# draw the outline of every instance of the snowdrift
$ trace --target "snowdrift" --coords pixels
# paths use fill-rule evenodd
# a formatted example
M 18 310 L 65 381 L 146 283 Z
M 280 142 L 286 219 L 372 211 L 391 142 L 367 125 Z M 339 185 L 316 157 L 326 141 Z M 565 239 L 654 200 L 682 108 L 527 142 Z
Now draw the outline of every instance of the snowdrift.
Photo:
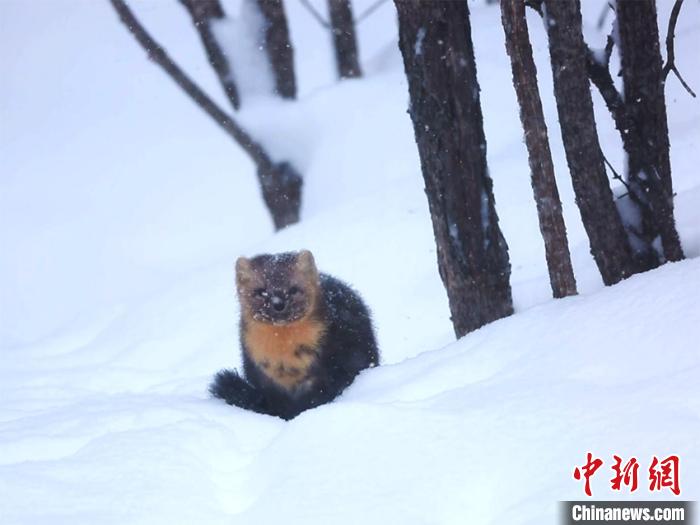
M 21 1 L 7 0 L 0 4 L 0 49 L 8 50 L 0 63 L 0 170 L 0 310 L 0 522 L 10 524 L 75 523 L 316 523 L 351 524 L 554 523 L 559 500 L 584 498 L 582 484 L 571 475 L 591 451 L 606 462 L 591 484 L 596 499 L 671 498 L 669 491 L 649 493 L 645 469 L 651 456 L 680 455 L 682 499 L 700 498 L 700 210 L 700 182 L 696 176 L 700 107 L 672 78 L 667 86 L 677 224 L 688 259 L 604 288 L 593 264 L 575 204 L 557 129 L 544 32 L 537 17 L 530 19 L 543 98 L 580 296 L 552 301 L 497 7 L 472 3 L 473 25 L 491 171 L 500 221 L 510 249 L 516 314 L 454 341 L 445 294 L 436 269 L 434 243 L 410 121 L 406 112 L 407 90 L 395 41 L 393 8 L 389 2 L 359 27 L 365 79 L 336 83 L 328 36 L 297 2 L 287 2 L 302 94 L 295 104 L 253 98 L 239 114 L 245 125 L 281 158 L 291 158 L 306 175 L 302 223 L 274 235 L 260 199 L 250 163 L 142 54 L 105 3 L 48 3 L 39 11 Z M 320 269 L 353 284 L 373 310 L 384 366 L 364 372 L 338 400 L 287 422 L 233 408 L 208 397 L 206 387 L 216 369 L 240 365 L 233 263 L 238 255 L 311 248 Z M 224 102 L 186 16 L 176 3 L 139 3 L 138 16 L 207 90 Z M 700 4 L 685 4 L 676 35 L 676 56 L 693 60 L 700 27 Z M 635 493 L 610 491 L 612 454 L 640 459 L 640 489 Z M 610 162 L 622 167 L 619 140 L 603 105 L 596 99 L 601 140 Z M 600 3 L 585 2 L 586 38 L 601 47 L 606 34 L 594 30 Z M 689 84 L 700 87 L 700 69 L 688 66 L 682 70 Z M 660 3 L 660 21 L 666 20 L 671 4 Z

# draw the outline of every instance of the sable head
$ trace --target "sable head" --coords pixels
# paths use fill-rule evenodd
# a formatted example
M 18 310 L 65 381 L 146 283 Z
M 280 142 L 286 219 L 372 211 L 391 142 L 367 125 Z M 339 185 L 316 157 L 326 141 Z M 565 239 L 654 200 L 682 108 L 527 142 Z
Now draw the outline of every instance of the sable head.
M 236 275 L 237 289 L 243 315 L 247 315 L 260 322 L 281 325 L 300 320 L 310 313 L 313 309 L 319 284 L 319 276 L 313 256 L 307 249 L 303 251 L 260 255 L 250 259 L 242 257 L 236 261 Z

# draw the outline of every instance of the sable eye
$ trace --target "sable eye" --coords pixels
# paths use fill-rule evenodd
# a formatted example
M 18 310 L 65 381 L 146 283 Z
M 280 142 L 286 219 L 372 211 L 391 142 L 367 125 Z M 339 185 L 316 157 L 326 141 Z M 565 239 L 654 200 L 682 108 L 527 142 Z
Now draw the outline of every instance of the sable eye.
M 301 293 L 301 289 L 300 288 L 296 286 L 293 286 L 289 289 L 288 294 L 291 296 L 296 295 Z
M 254 290 L 253 293 L 256 297 L 267 297 L 267 293 L 265 288 L 258 288 Z

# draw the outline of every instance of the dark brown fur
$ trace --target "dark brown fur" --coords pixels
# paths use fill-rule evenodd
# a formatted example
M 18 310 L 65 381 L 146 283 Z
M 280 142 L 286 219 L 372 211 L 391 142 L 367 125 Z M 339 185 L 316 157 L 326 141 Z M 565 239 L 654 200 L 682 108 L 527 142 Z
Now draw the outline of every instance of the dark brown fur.
M 306 409 L 331 400 L 350 384 L 359 370 L 378 364 L 378 353 L 368 310 L 357 294 L 345 284 L 318 271 L 311 252 L 301 252 L 258 256 L 252 259 L 240 258 L 236 265 L 237 290 L 241 306 L 241 343 L 243 355 L 245 380 L 235 372 L 221 371 L 210 388 L 212 394 L 232 404 L 257 411 L 291 418 Z

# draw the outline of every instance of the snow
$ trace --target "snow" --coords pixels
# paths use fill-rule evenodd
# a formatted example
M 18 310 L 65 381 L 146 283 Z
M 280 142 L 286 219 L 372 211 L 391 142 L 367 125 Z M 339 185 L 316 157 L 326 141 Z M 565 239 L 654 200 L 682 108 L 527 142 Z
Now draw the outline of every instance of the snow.
M 696 343 L 700 335 L 700 182 L 696 176 L 700 107 L 673 79 L 666 83 L 677 225 L 688 258 L 604 289 L 591 257 L 575 203 L 557 127 L 544 30 L 535 13 L 528 16 L 579 296 L 552 300 L 498 8 L 480 3 L 470 5 L 491 175 L 500 225 L 510 248 L 515 314 L 455 341 L 446 298 L 437 270 L 435 246 L 407 104 L 407 88 L 396 40 L 394 8 L 389 1 L 358 27 L 364 79 L 336 82 L 329 35 L 297 2 L 287 2 L 299 82 L 299 102 L 245 98 L 238 118 L 280 160 L 290 160 L 305 176 L 302 222 L 276 234 L 262 205 L 251 162 L 144 55 L 104 2 L 44 2 L 40 10 L 19 0 L 0 1 L 0 246 L 0 523 L 184 523 L 552 523 L 560 500 L 583 498 L 583 489 L 571 474 L 590 451 L 605 461 L 605 471 L 592 479 L 595 498 L 671 498 L 670 492 L 648 493 L 644 471 L 652 456 L 680 455 L 682 500 L 700 497 L 700 352 Z M 363 373 L 340 399 L 287 422 L 233 408 L 207 397 L 206 387 L 215 370 L 240 364 L 233 264 L 238 256 L 303 248 L 312 249 L 319 268 L 353 284 L 372 309 L 384 365 Z M 145 25 L 223 107 L 227 104 L 185 11 L 175 2 L 132 2 Z M 690 86 L 700 86 L 700 69 L 692 67 L 700 31 L 700 4 L 686 3 L 676 33 L 676 60 Z M 609 489 L 611 454 L 640 459 L 640 489 L 631 495 Z M 600 98 L 594 93 L 601 143 L 612 165 L 622 167 L 620 140 Z M 583 3 L 586 37 L 592 48 L 603 47 L 606 34 L 594 28 L 602 3 Z M 659 3 L 662 33 L 671 4 Z M 357 14 L 373 1 L 356 1 Z
M 274 75 L 265 51 L 265 19 L 254 2 L 240 1 L 237 10 L 227 9 L 225 19 L 213 20 L 211 25 L 213 33 L 222 47 L 224 53 L 229 59 L 230 66 L 232 70 L 231 74 L 244 104 L 251 102 L 249 97 L 268 97 L 273 95 L 275 91 Z
M 414 54 L 416 57 L 422 55 L 422 49 L 423 41 L 425 37 L 426 33 L 426 27 L 420 27 L 417 33 L 416 40 L 414 47 Z
M 482 229 L 485 233 L 490 229 L 489 202 L 488 196 L 485 190 L 482 189 L 480 199 L 480 215 L 481 219 Z M 489 241 L 488 237 L 484 237 L 484 249 L 487 250 Z

